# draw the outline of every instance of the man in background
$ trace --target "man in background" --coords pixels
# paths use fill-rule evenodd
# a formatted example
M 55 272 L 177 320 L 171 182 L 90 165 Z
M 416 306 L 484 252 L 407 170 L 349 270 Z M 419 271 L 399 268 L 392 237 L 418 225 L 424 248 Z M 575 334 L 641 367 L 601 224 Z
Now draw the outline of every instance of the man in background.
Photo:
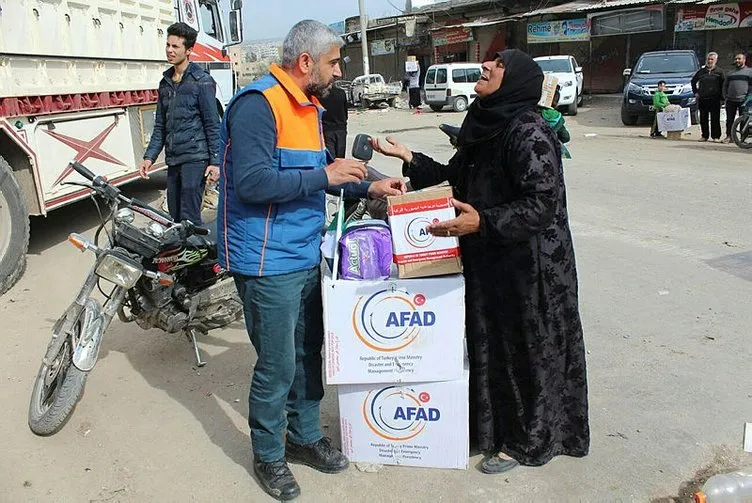
M 699 141 L 706 143 L 710 137 L 715 141 L 719 141 L 721 136 L 720 117 L 720 112 L 723 94 L 723 88 L 725 76 L 723 71 L 717 67 L 718 53 L 710 52 L 707 56 L 706 65 L 695 74 L 691 82 L 692 88 L 698 100 L 702 136 Z
M 142 177 L 147 178 L 150 169 L 164 147 L 168 167 L 167 182 L 167 198 L 169 213 L 175 221 L 189 220 L 196 224 L 201 224 L 201 204 L 207 176 L 211 182 L 218 180 L 219 120 L 215 96 L 215 83 L 211 76 L 198 65 L 188 61 L 199 32 L 179 21 L 167 29 L 166 56 L 172 67 L 165 71 L 159 84 L 154 129 L 139 170 Z
M 752 92 L 752 68 L 746 67 L 746 56 L 742 53 L 735 55 L 735 68 L 729 72 L 724 82 L 723 89 L 723 95 L 725 99 L 726 115 L 726 136 L 723 142 L 730 143 L 732 126 L 738 111 L 746 99 Z
M 331 154 L 333 158 L 345 158 L 346 153 L 348 110 L 348 101 L 345 91 L 335 85 L 329 90 L 329 94 L 320 99 L 320 103 L 326 110 L 322 117 L 322 123 L 326 147 Z

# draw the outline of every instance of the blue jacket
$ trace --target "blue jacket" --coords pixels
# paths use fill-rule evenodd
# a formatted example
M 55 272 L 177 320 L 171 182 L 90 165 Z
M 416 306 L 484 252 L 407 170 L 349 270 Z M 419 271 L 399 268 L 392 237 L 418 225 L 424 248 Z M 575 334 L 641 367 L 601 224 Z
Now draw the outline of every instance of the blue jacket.
M 321 121 L 323 110 L 316 99 L 309 99 L 281 68 L 272 64 L 271 73 L 241 90 L 229 103 L 221 126 L 221 142 L 218 221 L 218 252 L 220 265 L 235 274 L 258 277 L 290 273 L 309 269 L 320 264 L 320 244 L 325 215 L 325 191 L 329 183 L 324 167 L 330 162 L 323 139 Z M 348 197 L 366 197 L 370 183 L 343 186 Z
M 217 165 L 219 161 L 219 121 L 215 93 L 215 83 L 211 76 L 195 63 L 191 62 L 186 69 L 181 82 L 177 84 L 172 82 L 174 66 L 164 72 L 158 88 L 159 97 L 157 104 L 154 127 L 149 144 L 144 155 L 144 159 L 156 160 L 163 148 L 165 149 L 165 160 L 168 166 L 179 165 L 188 162 L 208 161 L 210 165 Z

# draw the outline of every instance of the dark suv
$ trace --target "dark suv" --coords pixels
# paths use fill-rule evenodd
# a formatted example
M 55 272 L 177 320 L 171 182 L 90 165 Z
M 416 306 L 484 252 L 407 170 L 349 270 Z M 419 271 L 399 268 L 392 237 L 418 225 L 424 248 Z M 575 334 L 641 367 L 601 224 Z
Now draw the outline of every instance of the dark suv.
M 656 91 L 658 82 L 662 80 L 666 82 L 666 94 L 671 104 L 679 105 L 684 108 L 690 108 L 692 123 L 697 124 L 697 102 L 692 89 L 691 80 L 700 67 L 696 54 L 690 50 L 643 52 L 633 70 L 627 68 L 623 73 L 629 79 L 624 89 L 621 111 L 622 122 L 626 125 L 635 125 L 641 116 L 651 116 L 654 112 L 652 104 L 653 95 Z

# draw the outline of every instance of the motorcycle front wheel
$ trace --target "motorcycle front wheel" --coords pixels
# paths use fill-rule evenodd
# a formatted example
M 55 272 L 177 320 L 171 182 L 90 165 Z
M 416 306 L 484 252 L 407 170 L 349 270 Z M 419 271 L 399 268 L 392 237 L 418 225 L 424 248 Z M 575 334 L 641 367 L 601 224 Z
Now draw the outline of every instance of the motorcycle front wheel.
M 66 337 L 56 355 L 43 361 L 33 387 L 28 416 L 28 423 L 31 431 L 38 435 L 45 436 L 54 434 L 64 426 L 72 413 L 84 390 L 87 374 L 76 368 L 72 363 L 73 352 L 75 345 L 81 337 L 82 320 L 80 315 L 69 330 L 61 330 L 57 337 Z M 67 319 L 68 312 L 62 319 Z M 55 344 L 54 338 L 50 344 Z
M 737 118 L 732 125 L 731 134 L 732 139 L 737 146 L 743 149 L 747 149 L 752 148 L 752 133 L 750 130 L 749 116 L 743 115 Z

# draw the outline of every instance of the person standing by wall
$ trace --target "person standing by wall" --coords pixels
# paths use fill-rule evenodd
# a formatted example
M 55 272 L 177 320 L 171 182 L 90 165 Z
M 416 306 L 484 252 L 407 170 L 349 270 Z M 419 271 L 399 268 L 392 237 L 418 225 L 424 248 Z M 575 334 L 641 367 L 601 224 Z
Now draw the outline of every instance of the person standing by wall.
M 322 123 L 325 142 L 327 148 L 333 158 L 345 158 L 346 153 L 348 110 L 348 101 L 345 91 L 335 85 L 330 90 L 328 95 L 320 99 L 320 103 L 326 110 L 322 117 Z
M 417 109 L 420 107 L 422 102 L 420 92 L 420 67 L 419 67 L 414 71 L 406 72 L 409 79 L 408 85 L 409 101 L 409 107 Z
M 147 179 L 149 170 L 164 147 L 168 167 L 167 182 L 167 199 L 169 212 L 174 221 L 189 220 L 196 224 L 201 224 L 201 204 L 206 181 L 215 182 L 219 176 L 218 162 L 219 148 L 219 120 L 215 94 L 216 84 L 210 75 L 195 63 L 188 61 L 199 32 L 179 21 L 167 29 L 166 56 L 172 67 L 164 73 L 158 89 L 158 99 L 154 127 L 150 141 L 139 169 L 141 176 Z
M 732 126 L 738 111 L 746 99 L 752 92 L 752 68 L 746 66 L 746 56 L 742 53 L 735 55 L 735 68 L 729 72 L 724 82 L 723 89 L 723 95 L 725 99 L 726 115 L 726 136 L 723 142 L 730 143 Z
M 698 100 L 702 135 L 699 141 L 706 142 L 711 136 L 714 141 L 719 141 L 721 137 L 720 112 L 723 94 L 723 88 L 725 76 L 723 71 L 717 67 L 718 53 L 710 52 L 707 56 L 706 65 L 695 74 L 691 82 L 692 88 Z

